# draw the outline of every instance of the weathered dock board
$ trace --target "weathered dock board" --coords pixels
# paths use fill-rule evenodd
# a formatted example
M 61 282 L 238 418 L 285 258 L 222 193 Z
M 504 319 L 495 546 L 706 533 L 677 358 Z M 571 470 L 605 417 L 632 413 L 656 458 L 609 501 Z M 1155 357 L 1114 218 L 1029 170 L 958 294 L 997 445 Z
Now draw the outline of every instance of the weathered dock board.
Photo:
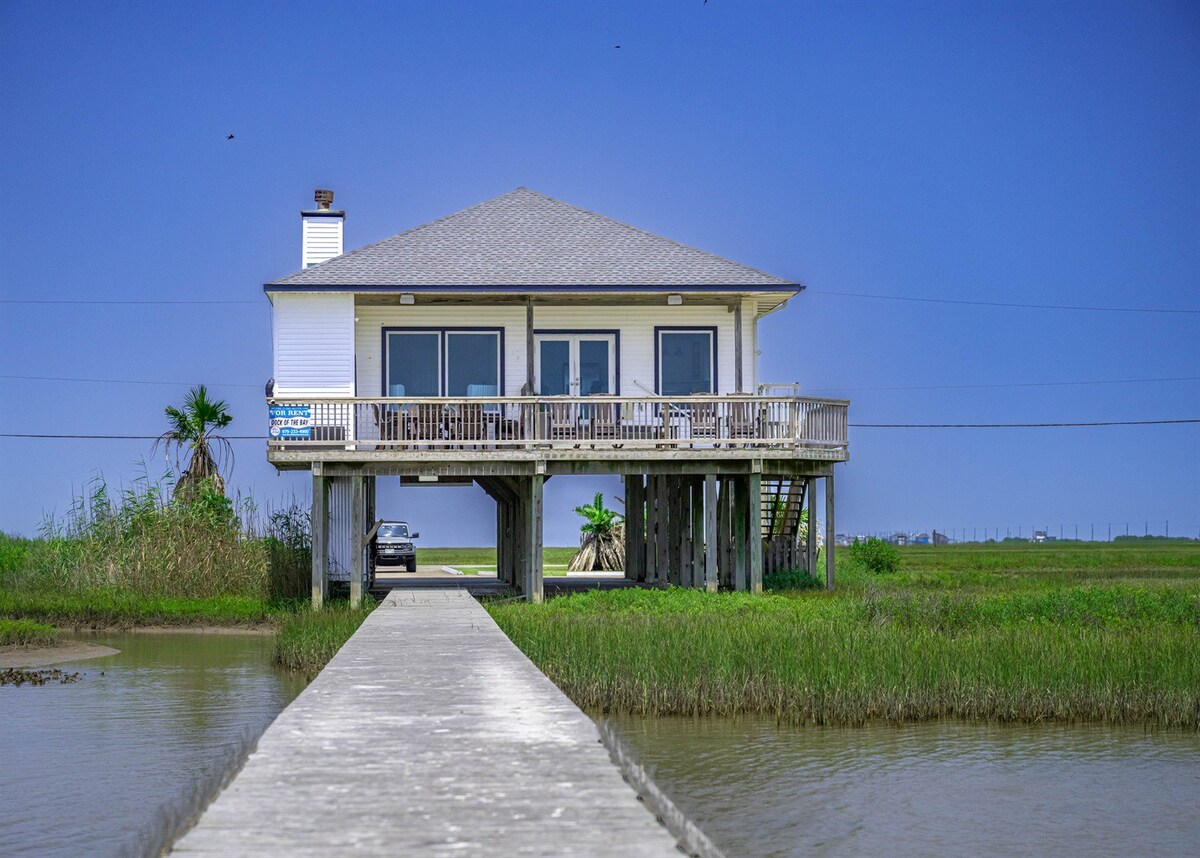
M 517 649 L 469 594 L 460 590 L 393 591 L 311 685 L 267 729 L 241 772 L 173 849 L 180 855 L 527 856 L 679 856 L 674 839 L 638 800 L 599 741 L 596 725 Z

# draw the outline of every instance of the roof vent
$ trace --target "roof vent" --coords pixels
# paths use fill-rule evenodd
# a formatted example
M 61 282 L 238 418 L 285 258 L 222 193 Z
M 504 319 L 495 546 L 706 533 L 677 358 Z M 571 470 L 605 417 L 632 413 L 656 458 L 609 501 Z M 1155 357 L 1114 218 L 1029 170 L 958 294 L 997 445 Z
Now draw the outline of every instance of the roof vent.
M 307 268 L 343 254 L 343 234 L 344 212 L 331 210 L 335 192 L 327 189 L 316 189 L 313 196 L 318 208 L 311 211 L 302 211 L 302 267 Z

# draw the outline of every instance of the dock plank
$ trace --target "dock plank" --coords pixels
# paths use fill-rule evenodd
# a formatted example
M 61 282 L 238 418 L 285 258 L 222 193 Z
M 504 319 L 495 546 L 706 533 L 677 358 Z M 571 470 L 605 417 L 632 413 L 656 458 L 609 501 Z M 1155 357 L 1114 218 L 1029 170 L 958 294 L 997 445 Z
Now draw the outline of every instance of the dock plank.
M 174 847 L 173 853 L 190 856 L 290 855 L 535 856 L 679 856 L 674 839 L 641 804 L 610 759 L 593 722 L 512 644 L 473 597 L 463 590 L 394 590 L 313 682 L 267 729 L 240 773 Z

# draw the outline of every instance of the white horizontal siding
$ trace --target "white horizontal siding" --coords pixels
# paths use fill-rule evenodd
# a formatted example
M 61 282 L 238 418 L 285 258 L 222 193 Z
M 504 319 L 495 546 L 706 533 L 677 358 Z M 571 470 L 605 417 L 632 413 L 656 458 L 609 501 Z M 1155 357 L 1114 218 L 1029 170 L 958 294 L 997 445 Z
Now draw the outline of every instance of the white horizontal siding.
M 727 306 L 686 304 L 679 306 L 534 306 L 534 329 L 572 329 L 618 330 L 620 334 L 620 393 L 627 396 L 648 395 L 655 391 L 654 364 L 654 327 L 659 326 L 715 327 L 717 331 L 717 392 L 735 392 L 734 341 L 734 314 Z M 519 395 L 526 380 L 526 311 L 523 306 L 469 305 L 460 306 L 418 305 L 402 306 L 358 306 L 355 339 L 358 392 L 364 396 L 383 395 L 382 329 L 386 327 L 498 327 L 504 329 L 505 363 L 505 395 Z M 753 392 L 756 382 L 756 301 L 747 298 L 743 305 L 743 388 Z
M 302 221 L 302 269 L 343 254 L 343 220 L 339 217 L 304 217 Z
M 276 294 L 273 299 L 273 341 L 275 392 L 277 396 L 354 396 L 354 302 L 352 294 Z

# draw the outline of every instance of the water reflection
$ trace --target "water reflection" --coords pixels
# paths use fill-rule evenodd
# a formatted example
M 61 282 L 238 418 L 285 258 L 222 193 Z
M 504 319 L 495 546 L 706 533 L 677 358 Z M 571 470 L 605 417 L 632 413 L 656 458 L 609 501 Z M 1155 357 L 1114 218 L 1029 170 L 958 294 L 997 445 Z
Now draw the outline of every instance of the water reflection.
M 980 855 L 1078 854 L 1097 855 L 1180 855 L 1200 852 L 1200 736 L 1084 726 L 1003 727 L 952 723 L 847 729 L 778 727 L 773 721 L 617 718 L 615 722 L 627 742 L 653 771 L 659 786 L 731 856 Z
M 187 809 L 198 786 L 217 781 L 303 686 L 272 667 L 270 636 L 167 634 L 100 635 L 88 640 L 122 650 L 118 655 L 60 666 L 85 673 L 82 682 L 64 686 L 0 688 L 0 855 L 124 855 L 141 853 L 167 815 Z

